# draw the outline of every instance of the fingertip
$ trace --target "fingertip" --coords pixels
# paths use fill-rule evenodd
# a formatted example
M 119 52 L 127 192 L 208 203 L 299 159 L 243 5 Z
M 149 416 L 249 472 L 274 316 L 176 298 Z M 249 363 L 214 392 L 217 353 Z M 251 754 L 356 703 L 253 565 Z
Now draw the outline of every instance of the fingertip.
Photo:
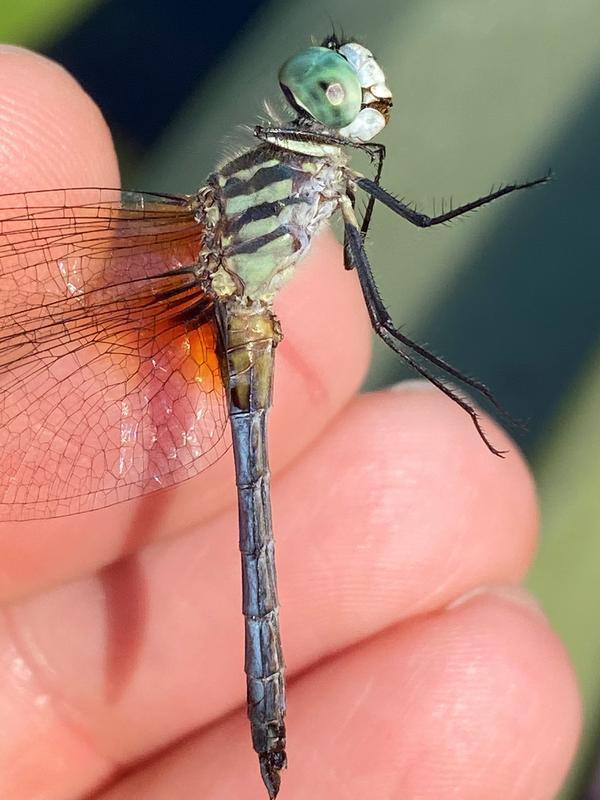
M 274 507 L 292 507 L 298 496 L 313 498 L 294 534 L 294 521 L 283 528 L 290 537 L 280 552 L 280 571 L 284 578 L 287 615 L 303 615 L 312 602 L 315 615 L 329 613 L 335 622 L 332 641 L 346 643 L 410 615 L 439 609 L 478 586 L 494 583 L 518 583 L 527 571 L 536 545 L 537 509 L 533 482 L 525 462 L 517 451 L 502 460 L 492 455 L 479 438 L 467 415 L 441 394 L 412 383 L 402 390 L 387 390 L 359 396 L 339 416 L 318 444 L 278 483 Z M 309 635 L 297 642 L 301 654 L 323 654 L 322 644 Z M 298 566 L 314 548 L 322 558 L 299 570 Z M 331 564 L 336 564 L 336 592 L 331 595 Z M 490 425 L 490 431 L 503 447 L 509 442 Z M 369 587 L 362 595 L 356 586 Z
M 4 45 L 0 47 L 0 84 L 3 88 L 0 98 L 0 113 L 2 120 L 0 143 L 3 165 L 0 175 L 0 192 L 89 185 L 119 186 L 118 166 L 110 132 L 98 107 L 72 76 L 60 65 L 45 57 L 19 47 Z
M 580 702 L 572 668 L 561 642 L 538 612 L 491 590 L 459 606 L 416 618 L 389 630 L 309 672 L 294 685 L 290 693 L 290 716 L 307 757 L 345 766 L 343 773 L 349 797 L 355 784 L 368 775 L 373 791 L 387 796 L 386 787 L 393 785 L 400 797 L 445 798 L 454 791 L 465 799 L 514 797 L 530 800 L 554 797 L 571 762 L 581 723 Z M 336 720 L 345 732 L 352 723 L 355 735 L 335 738 L 336 747 L 330 751 L 327 739 L 320 741 L 313 731 L 324 730 L 322 720 Z M 303 781 L 298 756 L 290 769 L 296 782 Z M 307 788 L 296 785 L 298 796 Z
M 291 685 L 289 695 L 290 765 L 284 781 L 287 798 L 309 797 L 317 779 L 322 797 L 416 797 L 431 800 L 457 795 L 466 800 L 546 800 L 556 794 L 572 758 L 581 722 L 580 704 L 571 666 L 561 644 L 538 614 L 491 593 L 465 604 L 398 625 L 315 666 Z M 155 798 L 177 794 L 178 788 L 194 784 L 203 797 L 235 796 L 259 782 L 255 758 L 247 743 L 247 721 L 241 713 L 226 717 L 130 775 L 102 798 L 113 800 L 136 797 Z
M 277 350 L 274 399 L 271 421 L 272 461 L 276 470 L 292 459 L 323 430 L 356 393 L 364 380 L 369 365 L 372 337 L 368 318 L 356 276 L 344 269 L 341 246 L 329 230 L 317 237 L 306 257 L 298 266 L 296 273 L 276 299 L 275 310 L 280 319 L 284 338 Z
M 539 515 L 537 493 L 534 478 L 522 451 L 496 421 L 484 412 L 480 412 L 483 429 L 494 447 L 503 452 L 503 456 L 499 457 L 490 452 L 466 413 L 425 380 L 408 380 L 396 384 L 390 392 L 411 420 L 405 424 L 412 429 L 408 434 L 414 448 L 419 450 L 423 458 L 428 460 L 427 453 L 438 462 L 439 469 L 446 470 L 453 491 L 474 495 L 473 513 L 476 513 L 482 527 L 497 529 L 498 535 L 506 537 L 512 553 L 513 565 L 520 564 L 519 574 L 515 578 L 523 577 L 535 552 L 539 527 Z M 501 522 L 499 528 L 494 521 Z
M 481 731 L 480 743 L 489 742 L 489 751 L 503 751 L 514 760 L 514 772 L 506 771 L 504 784 L 498 792 L 498 797 L 504 797 L 511 784 L 517 784 L 523 797 L 554 797 L 565 777 L 575 752 L 582 726 L 582 704 L 576 675 L 566 648 L 554 631 L 536 600 L 524 590 L 509 586 L 489 586 L 441 613 L 438 621 L 448 620 L 457 630 L 456 639 L 460 644 L 467 636 L 471 641 L 475 652 L 479 651 L 479 660 L 473 658 L 474 672 L 490 677 L 487 703 L 484 695 L 475 698 L 472 729 Z M 484 717 L 488 709 L 492 712 L 486 726 Z M 465 697 L 470 693 L 463 689 L 462 693 Z
M 344 269 L 341 245 L 329 229 L 316 238 L 307 255 L 299 264 L 293 279 L 285 286 L 276 300 L 276 309 L 281 315 L 284 325 L 284 341 L 293 339 L 294 346 L 304 351 L 314 365 L 314 370 L 324 370 L 324 379 L 334 386 L 348 376 L 355 390 L 364 379 L 370 360 L 372 333 L 364 301 L 355 273 Z

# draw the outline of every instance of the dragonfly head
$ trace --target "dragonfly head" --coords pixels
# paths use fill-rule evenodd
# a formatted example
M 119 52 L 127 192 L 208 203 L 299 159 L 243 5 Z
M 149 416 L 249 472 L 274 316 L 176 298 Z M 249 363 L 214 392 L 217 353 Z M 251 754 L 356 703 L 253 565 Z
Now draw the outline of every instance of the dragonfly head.
M 310 47 L 287 60 L 279 71 L 279 82 L 288 102 L 300 115 L 316 121 L 340 136 L 354 142 L 367 142 L 374 138 L 387 124 L 392 103 L 392 94 L 386 85 L 384 73 L 369 50 L 358 43 L 350 42 L 341 43 L 336 36 L 330 36 L 319 46 Z

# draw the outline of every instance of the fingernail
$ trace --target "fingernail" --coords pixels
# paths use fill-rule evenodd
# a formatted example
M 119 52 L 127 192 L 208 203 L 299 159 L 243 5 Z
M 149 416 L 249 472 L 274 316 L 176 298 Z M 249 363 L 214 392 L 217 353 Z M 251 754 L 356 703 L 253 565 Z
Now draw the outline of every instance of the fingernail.
M 399 381 L 388 388 L 393 391 L 420 391 L 427 390 L 440 391 L 432 383 L 424 379 L 418 378 L 410 378 Z
M 29 50 L 25 47 L 13 44 L 1 43 L 0 46 L 0 54 L 8 53 L 21 54 L 33 55 L 32 51 Z
M 518 585 L 500 584 L 496 585 L 488 585 L 480 586 L 470 590 L 457 598 L 447 605 L 446 608 L 451 609 L 462 605 L 472 600 L 481 596 L 493 596 L 509 602 L 545 618 L 545 614 L 538 600 L 523 587 Z

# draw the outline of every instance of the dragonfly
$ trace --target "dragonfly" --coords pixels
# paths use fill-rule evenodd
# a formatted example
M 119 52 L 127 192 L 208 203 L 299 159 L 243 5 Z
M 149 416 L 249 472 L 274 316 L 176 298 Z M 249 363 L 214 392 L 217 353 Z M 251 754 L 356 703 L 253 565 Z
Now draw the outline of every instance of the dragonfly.
M 290 278 L 318 232 L 335 214 L 343 219 L 345 269 L 356 273 L 374 332 L 405 362 L 463 408 L 492 454 L 501 455 L 485 434 L 475 407 L 445 380 L 450 376 L 495 402 L 489 390 L 403 334 L 389 316 L 375 281 L 364 243 L 376 201 L 420 229 L 440 225 L 513 192 L 544 183 L 550 176 L 503 186 L 469 203 L 430 217 L 386 191 L 381 184 L 386 149 L 374 139 L 388 125 L 393 97 L 380 64 L 365 45 L 333 35 L 289 58 L 279 70 L 279 82 L 288 107 L 287 121 L 254 126 L 252 143 L 219 167 L 193 195 L 170 195 L 97 188 L 68 188 L 1 195 L 0 205 L 0 519 L 29 520 L 87 512 L 167 488 L 196 476 L 233 448 L 238 498 L 248 715 L 253 746 L 270 800 L 278 795 L 286 754 L 284 659 L 281 646 L 267 442 L 267 417 L 272 398 L 274 355 L 283 333 L 272 306 L 278 291 Z M 371 158 L 372 178 L 352 169 L 351 156 L 358 149 Z M 361 192 L 367 201 L 362 214 L 356 208 Z

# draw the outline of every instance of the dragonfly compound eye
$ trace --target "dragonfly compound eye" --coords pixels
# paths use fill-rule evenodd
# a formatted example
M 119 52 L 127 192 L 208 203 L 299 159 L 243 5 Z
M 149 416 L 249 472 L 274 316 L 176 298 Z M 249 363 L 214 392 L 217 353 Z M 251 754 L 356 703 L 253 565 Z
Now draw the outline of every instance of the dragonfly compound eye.
M 371 52 L 361 44 L 349 42 L 339 45 L 336 41 L 335 46 L 311 47 L 288 60 L 279 71 L 280 85 L 291 105 L 299 112 L 305 114 L 352 142 L 367 142 L 374 138 L 387 124 L 392 103 L 392 94 L 386 84 L 384 73 Z
M 289 59 L 281 68 L 279 74 L 279 82 L 288 100 L 295 109 L 306 112 L 313 118 L 327 127 L 336 130 L 351 124 L 357 118 L 362 106 L 362 90 L 356 70 L 341 54 L 324 47 L 310 47 Z

